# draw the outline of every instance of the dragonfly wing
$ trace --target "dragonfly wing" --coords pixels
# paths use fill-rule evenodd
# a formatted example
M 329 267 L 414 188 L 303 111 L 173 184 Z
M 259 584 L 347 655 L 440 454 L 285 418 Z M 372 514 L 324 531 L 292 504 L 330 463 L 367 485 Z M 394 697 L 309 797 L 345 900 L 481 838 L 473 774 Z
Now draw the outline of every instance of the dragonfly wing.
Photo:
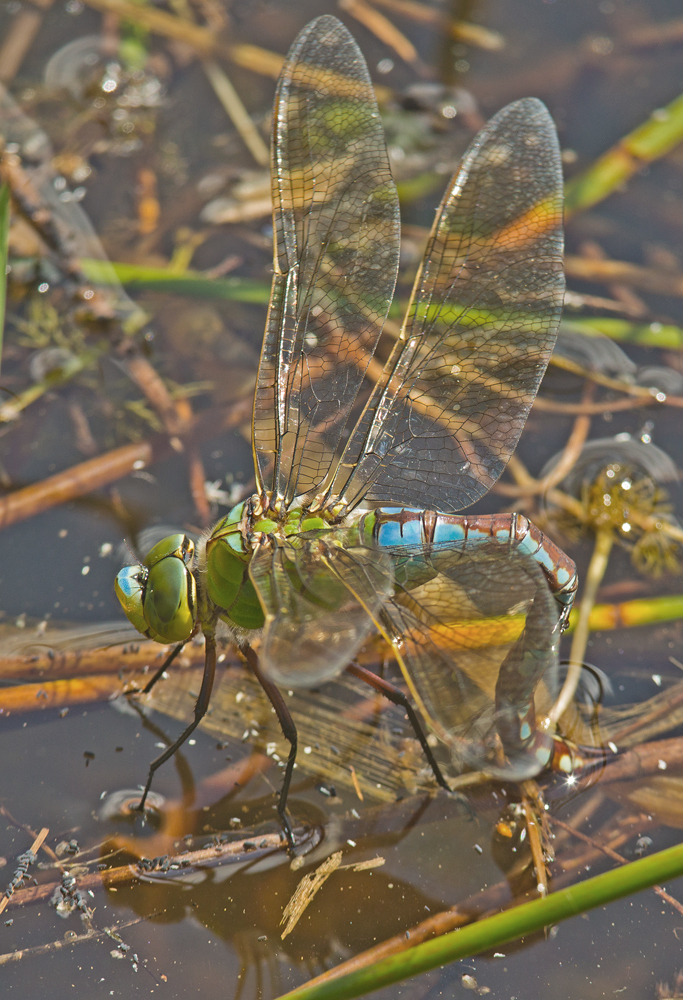
M 374 627 L 373 616 L 378 614 L 383 603 L 393 592 L 393 569 L 390 557 L 374 550 L 358 546 L 343 546 L 343 532 L 328 532 L 329 539 L 306 540 L 300 537 L 295 543 L 280 544 L 264 540 L 251 559 L 249 573 L 264 611 L 265 627 L 258 654 L 264 671 L 276 683 L 296 687 L 310 687 L 335 677 L 347 666 Z
M 439 573 L 419 586 L 408 589 L 397 587 L 394 599 L 383 603 L 380 627 L 393 646 L 413 696 L 430 727 L 449 747 L 457 766 L 467 765 L 511 781 L 536 775 L 548 761 L 549 737 L 536 726 L 535 708 L 549 709 L 557 676 L 558 609 L 542 573 L 532 559 L 498 544 L 483 543 L 458 550 L 454 548 L 430 553 L 430 562 Z M 403 565 L 402 573 L 410 573 L 424 563 L 424 553 L 418 549 Z
M 448 512 L 464 509 L 484 495 L 499 477 L 517 443 L 553 348 L 563 299 L 562 173 L 555 127 L 543 103 L 531 97 L 508 105 L 475 138 L 442 201 L 416 281 L 404 328 L 346 448 L 331 490 L 353 506 L 363 498 Z
M 307 25 L 292 46 L 279 80 L 275 102 L 272 147 L 272 188 L 275 250 L 273 285 L 254 403 L 253 439 L 259 492 L 270 491 L 288 505 L 295 496 L 310 495 L 326 476 L 390 306 L 396 279 L 400 241 L 398 199 L 390 171 L 378 109 L 364 59 L 347 29 L 336 19 L 325 15 Z

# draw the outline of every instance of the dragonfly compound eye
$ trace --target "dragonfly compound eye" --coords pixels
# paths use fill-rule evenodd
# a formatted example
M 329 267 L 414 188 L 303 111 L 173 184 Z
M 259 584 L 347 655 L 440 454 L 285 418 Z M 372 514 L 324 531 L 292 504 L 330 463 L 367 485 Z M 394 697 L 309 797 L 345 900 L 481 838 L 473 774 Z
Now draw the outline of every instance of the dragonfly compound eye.
M 196 587 L 194 577 L 187 567 L 183 558 L 175 552 L 160 559 L 150 569 L 144 586 L 143 605 L 144 618 L 148 625 L 164 642 L 182 642 L 188 639 L 194 629 L 196 610 Z
M 141 564 L 125 566 L 118 573 L 115 582 L 115 591 L 119 600 L 128 619 L 140 633 L 147 636 L 149 627 L 144 617 L 143 602 L 143 595 L 147 571 Z
M 115 584 L 116 593 L 129 620 L 143 635 L 161 643 L 186 641 L 194 629 L 196 613 L 196 586 L 194 578 L 188 567 L 194 556 L 194 543 L 184 534 L 178 533 L 161 540 L 148 554 L 143 563 L 124 567 L 117 576 Z

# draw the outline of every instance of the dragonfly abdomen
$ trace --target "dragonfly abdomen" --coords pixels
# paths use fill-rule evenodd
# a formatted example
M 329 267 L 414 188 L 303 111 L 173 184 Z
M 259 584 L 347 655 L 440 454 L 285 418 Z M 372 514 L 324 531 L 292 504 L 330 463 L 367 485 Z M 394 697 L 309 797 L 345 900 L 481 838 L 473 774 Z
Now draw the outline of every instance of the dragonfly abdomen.
M 574 562 L 538 528 L 523 515 L 515 514 L 473 515 L 451 515 L 413 508 L 385 506 L 367 513 L 361 518 L 360 531 L 366 543 L 389 548 L 425 545 L 437 562 L 439 549 L 448 550 L 455 547 L 464 551 L 478 544 L 494 541 L 529 556 L 540 565 L 556 600 L 561 607 L 563 623 L 567 620 L 578 585 L 578 578 Z

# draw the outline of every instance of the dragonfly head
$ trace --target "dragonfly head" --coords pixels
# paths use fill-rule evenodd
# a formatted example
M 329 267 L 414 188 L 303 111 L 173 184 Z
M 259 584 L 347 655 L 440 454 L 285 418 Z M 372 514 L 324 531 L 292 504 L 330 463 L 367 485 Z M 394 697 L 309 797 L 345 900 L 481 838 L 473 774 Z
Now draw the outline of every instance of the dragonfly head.
M 194 630 L 197 617 L 196 583 L 192 571 L 194 556 L 194 544 L 185 534 L 177 533 L 163 539 L 152 548 L 142 563 L 124 567 L 117 575 L 115 589 L 127 618 L 142 634 L 160 643 L 182 642 L 188 639 Z

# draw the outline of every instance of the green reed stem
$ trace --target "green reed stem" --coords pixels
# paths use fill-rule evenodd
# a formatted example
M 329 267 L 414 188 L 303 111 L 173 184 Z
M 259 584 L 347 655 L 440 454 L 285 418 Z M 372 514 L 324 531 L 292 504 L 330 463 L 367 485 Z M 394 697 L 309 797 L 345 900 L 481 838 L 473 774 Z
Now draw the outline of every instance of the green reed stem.
M 310 986 L 304 985 L 284 995 L 281 1000 L 348 1000 L 457 960 L 475 955 L 483 951 L 499 947 L 508 942 L 537 932 L 560 921 L 683 874 L 683 843 L 674 847 L 597 876 L 567 888 L 456 930 L 365 968 L 329 981 Z
M 593 606 L 589 619 L 589 631 L 598 631 L 641 626 L 656 622 L 676 620 L 683 617 L 683 593 L 650 598 L 636 599 L 616 604 L 601 604 Z M 574 632 L 578 624 L 579 610 L 574 608 L 570 615 L 568 633 Z
M 683 140 L 683 94 L 665 107 L 654 111 L 649 120 L 629 133 L 597 159 L 589 168 L 569 181 L 565 187 L 565 218 L 576 212 L 587 209 L 607 197 L 650 163 L 668 153 Z

